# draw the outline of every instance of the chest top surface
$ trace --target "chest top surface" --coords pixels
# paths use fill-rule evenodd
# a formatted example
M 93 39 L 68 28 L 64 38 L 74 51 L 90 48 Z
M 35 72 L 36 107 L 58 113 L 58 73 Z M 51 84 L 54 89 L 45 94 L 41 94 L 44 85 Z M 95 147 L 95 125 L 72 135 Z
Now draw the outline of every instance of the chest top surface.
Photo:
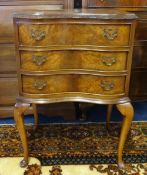
M 125 20 L 136 19 L 137 17 L 134 13 L 130 13 L 122 11 L 113 10 L 109 9 L 108 10 L 98 9 L 77 9 L 73 10 L 63 10 L 43 11 L 28 11 L 21 13 L 14 14 L 14 18 L 39 19 L 66 19 L 70 18 L 77 19 L 77 18 L 82 19 L 88 18 L 93 19 L 112 19 Z

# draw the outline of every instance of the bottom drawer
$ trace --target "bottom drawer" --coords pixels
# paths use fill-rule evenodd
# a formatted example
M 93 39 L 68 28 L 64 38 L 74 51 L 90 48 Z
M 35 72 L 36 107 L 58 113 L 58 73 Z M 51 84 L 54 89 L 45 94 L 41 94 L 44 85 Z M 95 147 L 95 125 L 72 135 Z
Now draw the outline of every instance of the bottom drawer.
M 125 92 L 125 76 L 109 77 L 93 75 L 79 75 L 69 74 L 67 75 L 57 75 L 37 76 L 30 76 L 22 75 L 22 91 L 23 93 L 34 94 L 45 94 L 64 93 L 72 93 L 76 92 L 80 93 L 100 94 L 105 95 L 124 94 Z

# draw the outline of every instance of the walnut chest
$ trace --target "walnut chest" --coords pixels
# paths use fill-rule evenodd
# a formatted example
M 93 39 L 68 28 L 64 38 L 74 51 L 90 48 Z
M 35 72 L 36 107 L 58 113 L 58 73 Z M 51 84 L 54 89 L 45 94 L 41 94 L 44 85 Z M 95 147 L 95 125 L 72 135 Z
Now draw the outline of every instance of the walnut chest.
M 134 14 L 114 11 L 110 10 L 105 11 L 101 10 L 79 10 L 71 11 L 67 10 L 63 11 L 60 10 L 51 12 L 47 11 L 21 13 L 14 15 L 14 22 L 16 37 L 16 53 L 19 88 L 19 96 L 17 99 L 17 103 L 15 106 L 15 117 L 25 149 L 24 159 L 26 164 L 28 161 L 27 143 L 24 139 L 25 132 L 24 131 L 22 120 L 19 120 L 31 102 L 32 104 L 43 103 L 50 103 L 68 101 L 75 101 L 95 103 L 106 104 L 116 104 L 120 112 L 125 116 L 125 121 L 120 140 L 118 152 L 118 162 L 121 167 L 122 165 L 122 150 L 133 116 L 133 108 L 129 102 L 128 93 L 130 77 L 130 73 L 132 60 L 132 55 L 136 16 Z
M 32 102 L 42 103 L 43 102 L 70 101 L 85 101 L 103 103 L 117 103 L 121 101 L 128 101 L 128 93 L 130 74 L 132 50 L 134 35 L 134 19 L 137 17 L 133 14 L 121 13 L 111 11 L 106 14 L 101 10 L 85 10 L 77 12 L 71 11 L 40 12 L 17 14 L 14 19 L 16 35 L 17 58 L 19 87 L 19 92 L 20 98 Z

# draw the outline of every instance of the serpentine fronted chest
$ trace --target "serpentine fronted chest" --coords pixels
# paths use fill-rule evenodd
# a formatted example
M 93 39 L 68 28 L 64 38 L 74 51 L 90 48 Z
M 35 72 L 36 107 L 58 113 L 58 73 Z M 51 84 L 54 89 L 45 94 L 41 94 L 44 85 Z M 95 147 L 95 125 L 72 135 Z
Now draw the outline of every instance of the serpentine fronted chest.
M 124 121 L 125 124 L 122 129 L 118 153 L 118 162 L 120 166 L 123 166 L 122 159 L 122 150 L 126 138 L 126 134 L 129 130 L 133 115 L 133 110 L 128 97 L 128 92 L 129 86 L 133 44 L 135 27 L 135 22 L 136 16 L 130 13 L 118 12 L 110 10 L 105 11 L 101 10 L 63 11 L 62 10 L 50 12 L 46 11 L 21 13 L 14 16 L 14 21 L 16 37 L 16 43 L 19 90 L 19 95 L 15 108 L 15 117 L 22 140 L 24 148 L 28 147 L 24 138 L 26 138 L 24 128 L 22 128 L 23 122 L 20 118 L 22 118 L 24 111 L 28 108 L 29 104 L 34 104 L 34 108 L 36 103 L 50 103 L 68 101 L 75 101 L 95 103 L 106 104 L 116 104 L 121 113 L 125 116 Z M 28 163 L 28 150 L 24 149 L 24 159 L 23 164 Z

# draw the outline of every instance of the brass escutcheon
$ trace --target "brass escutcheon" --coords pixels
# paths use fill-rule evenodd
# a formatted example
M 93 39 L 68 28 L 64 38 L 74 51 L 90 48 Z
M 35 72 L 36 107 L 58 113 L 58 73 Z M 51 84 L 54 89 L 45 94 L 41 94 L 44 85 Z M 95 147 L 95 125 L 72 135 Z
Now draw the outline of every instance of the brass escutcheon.
M 106 80 L 102 80 L 100 84 L 101 88 L 105 91 L 111 91 L 114 87 L 114 83 Z
M 106 56 L 102 56 L 102 59 L 101 60 L 103 64 L 107 66 L 111 66 L 116 63 L 116 58 L 114 57 Z
M 118 34 L 118 30 L 117 29 L 107 28 L 103 30 L 103 36 L 109 40 L 115 40 L 113 39 L 117 38 Z
M 42 90 L 47 86 L 47 82 L 44 80 L 36 80 L 33 85 L 37 90 Z
M 31 36 L 34 40 L 39 41 L 45 38 L 46 34 L 46 32 L 41 30 L 31 30 Z
M 34 63 L 38 66 L 40 66 L 47 62 L 47 56 L 43 55 L 32 55 L 32 62 Z

